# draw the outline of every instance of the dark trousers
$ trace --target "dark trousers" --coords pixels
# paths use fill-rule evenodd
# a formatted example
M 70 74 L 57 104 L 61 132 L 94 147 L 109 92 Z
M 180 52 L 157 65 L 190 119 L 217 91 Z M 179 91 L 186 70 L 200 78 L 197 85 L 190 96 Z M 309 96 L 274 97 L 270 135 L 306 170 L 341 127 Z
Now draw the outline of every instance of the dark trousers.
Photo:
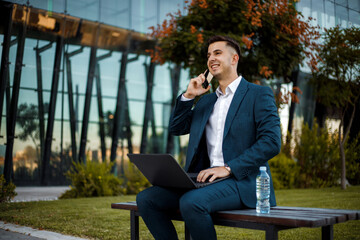
M 240 209 L 244 207 L 240 199 L 238 190 L 234 179 L 230 178 L 203 188 L 188 191 L 177 189 L 173 189 L 154 186 L 147 189 L 141 192 L 137 195 L 137 204 L 140 214 L 151 233 L 156 240 L 165 240 L 178 239 L 176 231 L 168 215 L 172 211 L 179 209 L 192 237 L 194 240 L 205 239 L 207 240 L 216 239 L 216 234 L 213 222 L 210 213 L 222 210 Z

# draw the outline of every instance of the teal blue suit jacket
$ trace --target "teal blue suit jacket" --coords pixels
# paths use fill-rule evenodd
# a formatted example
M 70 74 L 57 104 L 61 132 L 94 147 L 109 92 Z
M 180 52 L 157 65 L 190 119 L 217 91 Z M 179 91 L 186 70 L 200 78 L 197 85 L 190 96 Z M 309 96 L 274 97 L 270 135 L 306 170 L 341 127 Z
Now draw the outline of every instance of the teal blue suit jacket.
M 280 120 L 278 115 L 272 90 L 268 87 L 257 85 L 247 82 L 243 77 L 233 98 L 227 114 L 224 131 L 222 148 L 223 152 L 224 161 L 231 169 L 238 188 L 241 200 L 248 208 L 256 208 L 256 176 L 258 175 L 260 166 L 266 166 L 269 175 L 271 175 L 267 161 L 279 153 L 281 145 Z M 170 119 L 169 129 L 171 134 L 176 135 L 182 135 L 190 133 L 185 169 L 188 172 L 198 172 L 203 169 L 209 167 L 209 161 L 206 143 L 206 134 L 205 127 L 218 97 L 215 93 L 203 95 L 193 108 L 194 101 L 181 101 L 181 96 L 178 97 L 175 107 Z M 276 203 L 272 180 L 271 184 L 270 205 L 275 207 Z

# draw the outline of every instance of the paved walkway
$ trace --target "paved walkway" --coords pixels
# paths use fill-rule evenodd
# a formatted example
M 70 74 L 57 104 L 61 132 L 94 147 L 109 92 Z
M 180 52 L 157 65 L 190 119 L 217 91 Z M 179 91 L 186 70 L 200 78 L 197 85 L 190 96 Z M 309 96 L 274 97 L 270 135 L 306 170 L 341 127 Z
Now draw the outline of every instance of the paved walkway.
M 53 232 L 35 229 L 28 227 L 21 226 L 0 221 L 0 240 L 64 240 L 85 240 L 77 237 L 69 236 Z M 13 202 L 34 201 L 46 201 L 57 200 L 60 195 L 64 192 L 70 188 L 68 187 L 60 187 L 17 187 L 16 191 L 18 195 L 13 199 Z
M 44 201 L 57 200 L 59 196 L 67 190 L 70 188 L 66 186 L 55 186 L 53 187 L 16 187 L 17 197 L 16 195 L 12 202 L 36 201 Z

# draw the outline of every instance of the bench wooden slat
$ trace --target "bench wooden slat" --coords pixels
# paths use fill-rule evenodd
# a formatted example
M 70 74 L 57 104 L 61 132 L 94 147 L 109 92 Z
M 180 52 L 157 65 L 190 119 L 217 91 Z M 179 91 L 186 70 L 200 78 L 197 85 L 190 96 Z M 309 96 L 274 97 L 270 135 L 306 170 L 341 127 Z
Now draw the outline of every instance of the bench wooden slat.
M 333 217 L 327 217 L 309 216 L 311 215 L 303 216 L 287 214 L 286 215 L 281 212 L 276 212 L 270 211 L 270 214 L 259 214 L 254 210 L 244 213 L 240 212 L 243 210 L 236 210 L 234 211 L 222 211 L 215 214 L 216 218 L 227 219 L 237 221 L 248 221 L 282 226 L 295 227 L 317 227 L 334 224 L 336 223 L 336 219 Z
M 255 209 L 249 209 L 225 211 L 220 211 L 214 214 L 215 218 L 219 218 L 223 220 L 256 222 L 260 223 L 291 227 L 319 227 L 344 222 L 348 220 L 358 220 L 360 211 L 333 209 L 302 208 L 292 207 L 280 207 L 275 207 L 271 208 L 270 214 L 260 214 L 256 213 Z M 129 202 L 127 203 L 116 203 L 112 204 L 112 208 L 121 209 L 133 210 L 137 211 L 137 207 L 136 202 Z
M 325 209 L 318 208 L 286 207 L 281 206 L 271 208 L 270 214 L 258 214 L 255 209 L 248 209 L 225 211 L 220 211 L 212 214 L 215 224 L 219 225 L 246 228 L 262 230 L 266 230 L 266 239 L 277 240 L 277 232 L 286 229 L 302 227 L 322 227 L 322 239 L 333 239 L 333 225 L 337 223 L 345 222 L 349 220 L 360 220 L 360 210 Z M 114 203 L 110 206 L 114 209 L 122 209 L 131 211 L 132 221 L 131 219 L 132 224 L 131 239 L 138 239 L 138 223 L 135 222 L 139 214 L 136 202 Z M 176 220 L 183 220 L 179 211 L 174 211 L 171 215 L 171 219 Z M 186 239 L 190 239 L 189 234 L 186 234 Z
M 343 214 L 347 216 L 348 218 L 348 220 L 359 220 L 360 218 L 360 210 L 335 209 L 315 208 L 294 207 L 288 207 L 278 206 L 271 209 L 283 210 L 300 211 L 304 211 L 308 212 L 309 211 L 315 214 L 325 213 L 334 214 L 338 213 L 339 214 Z

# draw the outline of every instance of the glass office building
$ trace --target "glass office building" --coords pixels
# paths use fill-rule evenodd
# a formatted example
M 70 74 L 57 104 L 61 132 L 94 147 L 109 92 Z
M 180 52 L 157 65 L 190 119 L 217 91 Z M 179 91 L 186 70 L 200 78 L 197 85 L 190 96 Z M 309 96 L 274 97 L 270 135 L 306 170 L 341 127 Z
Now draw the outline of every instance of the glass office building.
M 189 78 L 187 71 L 170 63 L 161 66 L 153 64 L 144 50 L 152 47 L 154 42 L 145 34 L 151 32 L 148 28 L 162 23 L 167 13 L 176 12 L 179 8 L 185 14 L 186 1 L 181 0 L 20 0 L 0 1 L 0 40 L 3 44 L 0 49 L 1 61 L 0 104 L 2 115 L 0 129 L 0 173 L 13 171 L 13 179 L 17 185 L 34 184 L 66 184 L 64 172 L 68 170 L 72 161 L 101 161 L 108 160 L 115 161 L 117 174 L 123 172 L 123 162 L 127 160 L 126 154 L 130 152 L 172 153 L 181 161 L 186 153 L 187 136 L 180 138 L 169 136 L 167 130 L 170 113 L 177 95 L 186 89 Z M 339 24 L 343 27 L 360 26 L 360 0 L 302 0 L 296 5 L 305 17 L 312 16 L 321 27 L 329 28 Z M 300 103 L 282 113 L 283 124 L 290 118 L 294 118 L 294 123 L 297 127 L 304 120 L 310 123 L 314 116 L 316 106 L 311 89 L 307 82 L 310 71 L 305 65 L 299 68 L 295 84 L 303 90 Z
M 309 16 L 313 18 L 312 24 L 316 26 L 320 26 L 320 33 L 324 33 L 324 30 L 340 25 L 343 28 L 347 28 L 353 26 L 360 27 L 360 0 L 300 0 L 297 4 L 297 8 L 303 15 L 306 20 Z M 290 117 L 293 113 L 293 127 L 299 129 L 304 120 L 310 127 L 314 118 L 324 118 L 325 116 L 324 106 L 321 106 L 316 103 L 314 98 L 312 86 L 308 82 L 311 72 L 310 68 L 304 63 L 299 69 L 296 79 L 294 79 L 294 85 L 299 86 L 303 93 L 300 97 L 300 104 L 292 104 L 295 106 L 290 111 Z M 354 136 L 359 132 L 359 124 L 353 124 Z M 358 112 L 356 118 L 360 118 Z M 336 120 L 331 122 L 333 123 L 337 121 Z
M 166 18 L 166 14 L 186 7 L 183 0 L 98 0 L 92 1 L 41 0 L 1 2 L 1 13 L 0 40 L 3 44 L 0 53 L 2 57 L 1 73 L 2 111 L 0 147 L 0 173 L 13 169 L 13 178 L 16 184 L 65 184 L 64 172 L 68 170 L 72 160 L 79 161 L 91 160 L 96 161 L 111 160 L 116 161 L 118 174 L 122 171 L 123 162 L 128 152 L 167 152 L 178 156 L 181 151 L 180 139 L 168 136 L 167 129 L 170 114 L 175 97 L 187 87 L 188 72 L 172 64 L 154 65 L 144 49 L 152 48 L 153 40 L 148 38 L 149 27 L 158 25 Z

